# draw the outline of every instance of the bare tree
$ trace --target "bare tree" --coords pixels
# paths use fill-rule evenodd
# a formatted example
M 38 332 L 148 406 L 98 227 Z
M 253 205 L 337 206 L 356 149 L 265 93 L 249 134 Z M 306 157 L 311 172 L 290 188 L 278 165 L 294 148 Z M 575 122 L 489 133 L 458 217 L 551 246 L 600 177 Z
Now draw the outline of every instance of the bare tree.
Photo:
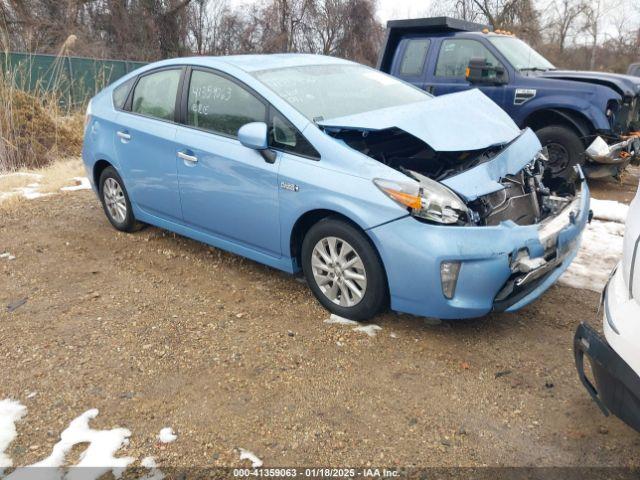
M 595 67 L 597 42 L 600 31 L 600 26 L 602 18 L 602 5 L 601 0 L 591 0 L 585 7 L 585 18 L 584 29 L 590 39 L 590 53 L 589 68 L 592 69 Z
M 554 0 L 552 7 L 553 9 L 553 19 L 549 26 L 557 40 L 558 47 L 561 55 L 565 49 L 567 38 L 575 31 L 577 22 L 585 10 L 585 5 L 582 0 Z

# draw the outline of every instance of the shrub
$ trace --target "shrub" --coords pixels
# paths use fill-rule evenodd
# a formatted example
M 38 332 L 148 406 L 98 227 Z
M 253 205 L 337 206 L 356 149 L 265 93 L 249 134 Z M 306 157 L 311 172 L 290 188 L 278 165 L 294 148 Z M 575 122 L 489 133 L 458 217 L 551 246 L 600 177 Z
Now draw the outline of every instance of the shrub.
M 0 172 L 16 170 L 22 168 L 37 168 L 45 166 L 60 157 L 79 156 L 82 144 L 83 116 L 79 111 L 64 110 L 59 106 L 62 104 L 56 79 L 54 77 L 54 88 L 47 89 L 38 84 L 28 92 L 18 87 L 24 84 L 24 71 L 7 63 L 0 67 Z

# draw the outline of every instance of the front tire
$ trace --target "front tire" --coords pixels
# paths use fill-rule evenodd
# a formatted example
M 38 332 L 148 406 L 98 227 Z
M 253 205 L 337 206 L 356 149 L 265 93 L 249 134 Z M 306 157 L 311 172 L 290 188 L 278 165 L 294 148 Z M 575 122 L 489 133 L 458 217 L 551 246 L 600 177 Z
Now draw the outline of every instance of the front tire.
M 330 312 L 345 318 L 356 320 L 369 320 L 388 305 L 388 291 L 385 273 L 377 253 L 366 236 L 351 224 L 334 217 L 328 217 L 313 225 L 304 238 L 301 251 L 302 268 L 308 284 L 318 301 Z
M 106 167 L 100 175 L 99 184 L 99 192 L 104 211 L 111 224 L 118 230 L 126 232 L 133 232 L 138 230 L 143 226 L 134 217 L 129 197 L 121 177 L 113 167 Z
M 550 125 L 535 131 L 543 147 L 547 147 L 549 155 L 549 162 L 547 163 L 546 170 L 551 177 L 560 177 L 566 179 L 571 179 L 574 174 L 573 166 L 583 164 L 585 157 L 585 148 L 581 139 L 572 129 L 562 125 Z

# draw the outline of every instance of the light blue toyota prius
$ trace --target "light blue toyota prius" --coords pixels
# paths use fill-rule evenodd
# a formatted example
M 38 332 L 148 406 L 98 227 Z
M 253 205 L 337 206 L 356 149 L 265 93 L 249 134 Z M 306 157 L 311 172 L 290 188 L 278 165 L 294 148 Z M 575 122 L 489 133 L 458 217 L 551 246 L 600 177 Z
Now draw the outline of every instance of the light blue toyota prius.
M 452 319 L 482 316 L 492 311 L 514 311 L 533 301 L 555 282 L 576 255 L 583 230 L 589 219 L 589 192 L 580 169 L 571 180 L 554 178 L 545 171 L 546 156 L 531 129 L 519 130 L 505 112 L 477 90 L 436 97 L 374 69 L 340 59 L 314 55 L 280 54 L 174 59 L 151 64 L 128 75 L 94 97 L 88 107 L 83 156 L 86 169 L 109 221 L 116 229 L 131 232 L 144 223 L 158 226 L 290 273 L 302 272 L 316 298 L 331 312 L 350 319 L 367 320 L 385 308 L 417 315 Z

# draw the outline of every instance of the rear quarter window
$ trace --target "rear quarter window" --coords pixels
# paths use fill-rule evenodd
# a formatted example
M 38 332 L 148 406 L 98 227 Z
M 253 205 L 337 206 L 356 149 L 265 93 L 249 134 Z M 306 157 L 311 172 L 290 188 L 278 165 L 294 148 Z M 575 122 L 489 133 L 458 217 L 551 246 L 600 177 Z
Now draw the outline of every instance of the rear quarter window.
M 113 104 L 116 109 L 123 109 L 127 99 L 130 91 L 134 83 L 136 78 L 135 77 L 128 80 L 115 88 L 113 92 Z

